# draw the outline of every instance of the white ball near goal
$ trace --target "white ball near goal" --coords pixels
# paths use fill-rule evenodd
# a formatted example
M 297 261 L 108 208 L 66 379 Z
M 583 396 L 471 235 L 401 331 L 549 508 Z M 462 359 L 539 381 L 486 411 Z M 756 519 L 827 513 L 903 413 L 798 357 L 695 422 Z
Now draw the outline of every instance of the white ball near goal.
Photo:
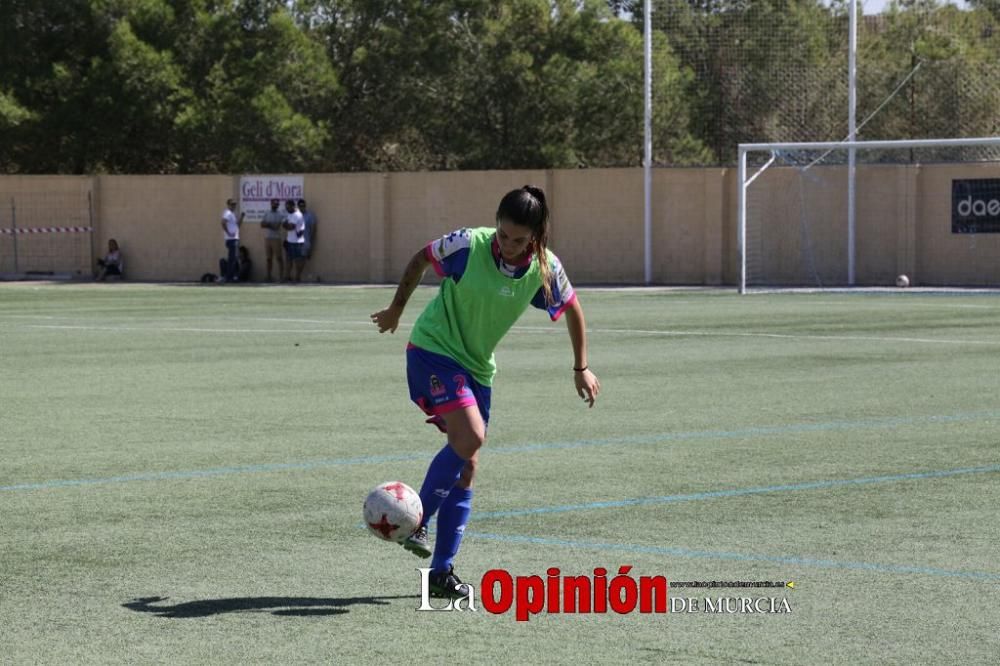
M 896 279 L 896 286 L 900 288 L 904 288 L 910 286 L 910 281 L 907 275 L 901 273 Z
M 423 509 L 419 494 L 406 484 L 398 481 L 381 483 L 373 489 L 364 500 L 363 513 L 365 522 L 371 532 L 380 539 L 399 543 L 403 541 L 417 529 L 422 519 Z

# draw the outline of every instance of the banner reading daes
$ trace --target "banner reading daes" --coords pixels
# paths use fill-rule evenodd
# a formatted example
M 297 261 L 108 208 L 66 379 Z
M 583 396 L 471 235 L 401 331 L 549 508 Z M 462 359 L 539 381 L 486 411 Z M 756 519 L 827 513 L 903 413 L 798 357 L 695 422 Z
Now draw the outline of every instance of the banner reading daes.
M 953 179 L 952 184 L 952 233 L 1000 233 L 1000 179 Z

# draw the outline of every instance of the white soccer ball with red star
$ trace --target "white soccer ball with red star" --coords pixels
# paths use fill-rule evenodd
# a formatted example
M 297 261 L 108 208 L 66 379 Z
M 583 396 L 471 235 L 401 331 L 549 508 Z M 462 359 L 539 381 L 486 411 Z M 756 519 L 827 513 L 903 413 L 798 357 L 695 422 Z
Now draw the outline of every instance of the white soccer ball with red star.
M 364 502 L 363 509 L 364 520 L 370 531 L 381 539 L 398 543 L 403 541 L 417 529 L 423 516 L 423 508 L 419 495 L 410 486 L 398 481 L 381 483 L 370 491 Z

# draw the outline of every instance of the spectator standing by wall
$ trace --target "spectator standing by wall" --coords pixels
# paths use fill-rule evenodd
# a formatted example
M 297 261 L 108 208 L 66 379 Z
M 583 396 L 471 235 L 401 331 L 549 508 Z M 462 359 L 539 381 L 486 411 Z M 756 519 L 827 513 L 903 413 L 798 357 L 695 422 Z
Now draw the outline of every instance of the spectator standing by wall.
M 266 270 L 266 282 L 273 282 L 272 266 L 275 259 L 278 264 L 278 276 L 282 281 L 285 277 L 285 253 L 282 242 L 282 228 L 287 215 L 279 209 L 280 203 L 279 199 L 272 199 L 270 203 L 271 209 L 263 217 L 261 224 L 265 236 Z
M 300 282 L 304 263 L 303 250 L 305 243 L 305 223 L 303 215 L 298 209 L 295 200 L 289 199 L 286 203 L 287 218 L 283 226 L 287 233 L 285 244 L 288 258 L 286 278 L 290 281 L 296 283 Z
M 243 212 L 237 219 L 235 212 L 238 203 L 231 198 L 226 201 L 227 207 L 222 214 L 221 224 L 224 234 L 225 245 L 227 250 L 227 273 L 224 277 L 226 282 L 234 282 L 238 280 L 238 252 L 240 228 L 245 215 Z
M 310 260 L 316 237 L 318 220 L 314 212 L 308 209 L 306 200 L 300 198 L 297 203 L 299 209 L 303 216 L 305 224 L 305 241 L 303 249 L 303 266 Z

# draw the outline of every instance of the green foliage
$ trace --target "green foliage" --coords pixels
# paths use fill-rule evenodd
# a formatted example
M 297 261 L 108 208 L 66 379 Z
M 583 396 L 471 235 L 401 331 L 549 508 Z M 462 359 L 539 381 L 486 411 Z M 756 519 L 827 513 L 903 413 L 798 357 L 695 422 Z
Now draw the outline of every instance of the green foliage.
M 865 57 L 859 59 L 859 79 L 867 85 L 861 86 L 862 104 L 873 107 L 887 97 L 905 76 L 915 71 L 907 86 L 891 99 L 883 112 L 876 116 L 864 131 L 866 138 L 929 138 L 945 136 L 988 136 L 1000 131 L 996 110 L 1000 100 L 1000 89 L 996 86 L 1000 73 L 1000 26 L 987 10 L 961 11 L 953 7 L 943 7 L 935 0 L 902 0 L 891 5 L 877 28 L 866 35 Z
M 1000 21 L 1000 0 L 968 0 L 970 6 L 977 8 L 981 8 L 989 12 L 996 20 Z
M 34 115 L 27 109 L 18 103 L 18 101 L 11 95 L 0 91 L 0 129 L 15 127 L 29 120 L 33 119 Z
M 0 170 L 30 173 L 165 173 L 540 168 L 640 165 L 643 131 L 642 2 L 611 0 L 277 0 L 0 0 Z M 846 131 L 846 23 L 844 3 L 815 0 L 654 0 L 653 132 L 656 164 L 729 163 L 740 140 L 840 140 Z M 975 0 L 970 11 L 941 5 L 935 0 L 897 0 L 883 17 L 863 23 L 859 115 L 877 107 L 915 66 L 921 69 L 907 88 L 866 129 L 867 138 L 995 134 L 1000 33 L 996 0 Z

